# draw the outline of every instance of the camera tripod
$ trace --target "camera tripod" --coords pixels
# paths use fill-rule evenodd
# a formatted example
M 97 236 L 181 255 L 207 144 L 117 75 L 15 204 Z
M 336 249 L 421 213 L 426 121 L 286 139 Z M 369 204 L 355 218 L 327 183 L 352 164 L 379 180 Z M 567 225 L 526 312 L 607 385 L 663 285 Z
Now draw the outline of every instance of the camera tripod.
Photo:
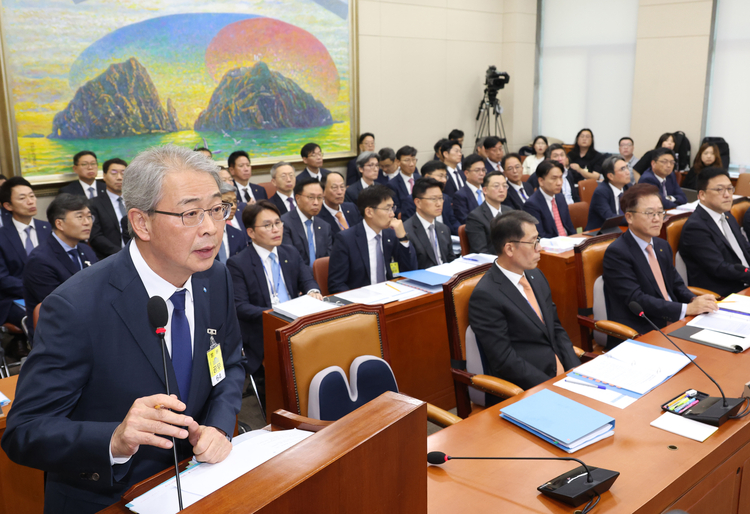
M 506 135 L 502 118 L 502 108 L 497 98 L 497 92 L 492 93 L 485 88 L 484 96 L 479 105 L 478 112 L 476 116 L 475 141 L 481 138 L 485 138 L 493 135 L 498 137 L 502 143 L 506 154 L 509 152 Z M 494 132 L 493 134 L 491 120 L 494 115 Z

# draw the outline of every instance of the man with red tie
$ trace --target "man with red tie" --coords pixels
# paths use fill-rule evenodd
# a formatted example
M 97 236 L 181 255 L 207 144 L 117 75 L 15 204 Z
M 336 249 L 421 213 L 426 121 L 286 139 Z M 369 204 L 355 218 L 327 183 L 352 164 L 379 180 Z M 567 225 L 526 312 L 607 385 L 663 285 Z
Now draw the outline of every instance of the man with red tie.
M 563 167 L 559 162 L 548 159 L 539 164 L 536 171 L 539 183 L 539 189 L 525 203 L 523 209 L 539 220 L 537 228 L 541 238 L 549 238 L 573 235 L 576 231 L 571 220 L 566 200 L 562 193 L 563 173 Z

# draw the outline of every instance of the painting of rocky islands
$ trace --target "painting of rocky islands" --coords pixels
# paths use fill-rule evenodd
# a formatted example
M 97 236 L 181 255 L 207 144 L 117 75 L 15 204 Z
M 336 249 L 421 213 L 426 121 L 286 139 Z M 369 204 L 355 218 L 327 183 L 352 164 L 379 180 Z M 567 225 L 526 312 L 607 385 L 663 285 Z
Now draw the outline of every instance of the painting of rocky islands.
M 220 1 L 211 2 L 158 0 L 39 0 L 31 3 L 20 0 L 3 0 L 3 30 L 6 43 L 6 67 L 22 173 L 40 183 L 70 171 L 72 155 L 83 148 L 95 151 L 101 161 L 115 156 L 129 160 L 139 152 L 154 145 L 170 143 L 192 147 L 207 145 L 220 160 L 239 148 L 247 151 L 255 159 L 274 160 L 298 156 L 299 148 L 308 141 L 317 141 L 329 155 L 352 150 L 352 129 L 350 32 L 348 0 Z

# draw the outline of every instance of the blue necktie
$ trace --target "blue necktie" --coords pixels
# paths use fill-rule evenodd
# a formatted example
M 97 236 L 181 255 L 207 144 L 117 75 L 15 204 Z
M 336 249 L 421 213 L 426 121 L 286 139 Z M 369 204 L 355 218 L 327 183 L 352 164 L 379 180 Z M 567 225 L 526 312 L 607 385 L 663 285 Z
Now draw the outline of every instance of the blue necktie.
M 94 197 L 94 191 L 95 191 L 94 187 L 89 187 L 88 190 L 88 197 L 89 199 L 93 199 Z
M 271 253 L 269 256 L 271 260 L 272 274 L 272 279 L 274 284 L 274 288 L 276 292 L 279 302 L 285 302 L 290 299 L 288 293 L 284 284 L 281 278 L 281 274 L 280 267 L 275 254 Z
M 477 189 L 477 193 L 476 191 L 477 197 L 477 201 L 478 205 L 481 205 L 483 202 L 483 195 L 481 189 Z
M 225 247 L 224 244 L 223 237 L 221 242 L 218 255 L 219 257 L 220 262 L 225 263 L 227 262 L 227 252 Z
M 376 260 L 375 264 L 376 268 L 376 276 L 377 284 L 386 281 L 385 269 L 385 265 L 384 258 L 381 241 L 382 237 L 380 233 L 375 237 L 376 243 Z
M 30 226 L 29 226 L 24 229 L 26 233 L 27 236 L 25 244 L 25 250 L 28 256 L 33 250 L 34 246 L 30 236 L 32 227 Z
M 72 260 L 75 266 L 78 270 L 82 269 L 81 265 L 77 251 L 74 249 L 67 252 L 70 257 Z
M 524 201 L 524 202 L 529 199 L 525 193 L 525 191 L 523 185 L 518 191 Z
M 312 220 L 308 219 L 305 223 L 306 227 L 307 237 L 308 242 L 309 264 L 312 267 L 315 260 L 315 256 L 314 235 L 312 227 Z
M 171 358 L 179 390 L 179 397 L 182 402 L 187 404 L 189 396 L 193 362 L 192 355 L 192 348 L 189 325 L 185 313 L 185 298 L 186 290 L 183 289 L 175 292 L 170 299 L 173 306 L 173 310 L 171 324 Z
M 620 193 L 618 196 L 619 207 L 619 211 L 618 214 L 622 215 L 624 214 L 622 210 L 621 204 L 622 198 L 624 193 Z

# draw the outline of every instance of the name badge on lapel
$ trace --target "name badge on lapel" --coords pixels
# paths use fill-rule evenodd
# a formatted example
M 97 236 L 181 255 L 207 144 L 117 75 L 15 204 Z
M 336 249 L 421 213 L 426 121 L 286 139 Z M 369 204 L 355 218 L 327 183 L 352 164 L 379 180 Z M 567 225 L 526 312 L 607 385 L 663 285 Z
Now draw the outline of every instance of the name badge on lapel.
M 394 275 L 399 273 L 399 267 L 398 262 L 391 262 L 390 264 L 390 268 L 393 275 L 394 273 Z
M 217 333 L 215 329 L 208 329 L 207 331 L 210 336 L 210 342 L 209 349 L 207 353 L 207 358 L 212 385 L 213 386 L 217 385 L 220 382 L 226 377 L 221 349 L 221 348 L 213 336 Z

